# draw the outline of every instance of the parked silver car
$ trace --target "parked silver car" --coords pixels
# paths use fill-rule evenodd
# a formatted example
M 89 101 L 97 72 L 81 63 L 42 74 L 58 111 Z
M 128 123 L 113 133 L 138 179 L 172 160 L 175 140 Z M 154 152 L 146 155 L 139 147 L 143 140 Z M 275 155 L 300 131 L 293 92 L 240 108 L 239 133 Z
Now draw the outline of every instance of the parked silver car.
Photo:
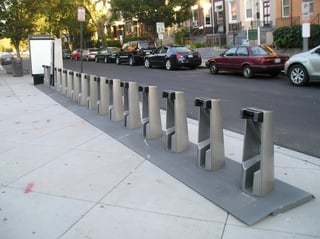
M 292 84 L 298 86 L 306 85 L 309 81 L 310 80 L 320 80 L 320 45 L 306 52 L 301 53 L 294 55 L 291 57 L 289 59 L 285 64 L 284 72 L 288 77 Z

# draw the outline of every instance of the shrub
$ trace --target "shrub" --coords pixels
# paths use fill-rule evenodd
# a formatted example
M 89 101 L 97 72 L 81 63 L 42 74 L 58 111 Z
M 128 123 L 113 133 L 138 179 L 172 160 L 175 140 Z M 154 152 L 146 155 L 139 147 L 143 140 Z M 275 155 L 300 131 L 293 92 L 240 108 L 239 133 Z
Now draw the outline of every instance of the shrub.
M 273 32 L 274 43 L 276 47 L 283 48 L 302 48 L 303 41 L 302 40 L 302 26 L 300 25 L 295 25 L 293 26 L 289 26 L 281 27 L 277 29 Z M 311 24 L 310 30 L 309 47 L 310 48 L 312 48 L 320 44 L 320 25 Z

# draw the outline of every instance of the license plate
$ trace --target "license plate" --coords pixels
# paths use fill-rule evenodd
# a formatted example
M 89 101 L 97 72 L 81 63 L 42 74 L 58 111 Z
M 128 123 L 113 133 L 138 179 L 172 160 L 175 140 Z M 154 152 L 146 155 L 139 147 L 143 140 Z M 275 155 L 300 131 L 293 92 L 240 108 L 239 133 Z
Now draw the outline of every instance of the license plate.
M 281 61 L 281 59 L 279 58 L 277 58 L 273 61 L 276 63 L 280 63 Z
M 188 54 L 188 58 L 193 58 L 193 55 L 190 54 L 189 56 Z

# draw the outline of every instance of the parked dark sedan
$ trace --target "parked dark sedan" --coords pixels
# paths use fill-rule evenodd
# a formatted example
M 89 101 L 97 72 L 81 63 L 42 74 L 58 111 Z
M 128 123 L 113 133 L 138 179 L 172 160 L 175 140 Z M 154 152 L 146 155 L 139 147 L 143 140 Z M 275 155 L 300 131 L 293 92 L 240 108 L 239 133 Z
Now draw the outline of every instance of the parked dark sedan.
M 274 76 L 278 75 L 284 68 L 284 63 L 290 58 L 287 56 L 278 55 L 271 47 L 260 45 L 253 45 L 251 46 L 238 46 L 232 47 L 228 49 L 223 53 L 219 56 L 210 58 L 206 61 L 206 65 L 209 69 L 211 74 L 216 74 L 220 71 L 241 72 L 245 78 L 250 78 L 256 73 L 264 73 L 269 75 Z
M 3 52 L 0 57 L 1 64 L 3 65 L 7 64 L 11 64 L 12 62 L 13 56 L 12 54 L 7 52 Z
M 150 68 L 153 66 L 165 67 L 168 71 L 179 67 L 189 67 L 193 69 L 197 67 L 202 64 L 202 59 L 200 53 L 196 52 L 189 48 L 182 46 L 162 46 L 157 48 L 149 55 L 145 56 L 144 62 L 145 68 Z
M 107 48 L 99 50 L 95 57 L 95 62 L 105 62 L 103 63 L 115 62 L 115 54 L 119 52 L 120 50 L 120 48 L 116 47 L 107 47 Z

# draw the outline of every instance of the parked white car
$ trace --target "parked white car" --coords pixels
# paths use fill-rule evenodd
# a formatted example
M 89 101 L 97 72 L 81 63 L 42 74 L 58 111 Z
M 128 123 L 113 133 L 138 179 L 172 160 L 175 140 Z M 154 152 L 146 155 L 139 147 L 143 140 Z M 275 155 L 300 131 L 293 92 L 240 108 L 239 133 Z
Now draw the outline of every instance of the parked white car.
M 306 85 L 309 81 L 310 80 L 320 80 L 320 45 L 306 52 L 301 53 L 291 56 L 287 62 L 285 64 L 284 71 L 293 85 L 299 86 Z

